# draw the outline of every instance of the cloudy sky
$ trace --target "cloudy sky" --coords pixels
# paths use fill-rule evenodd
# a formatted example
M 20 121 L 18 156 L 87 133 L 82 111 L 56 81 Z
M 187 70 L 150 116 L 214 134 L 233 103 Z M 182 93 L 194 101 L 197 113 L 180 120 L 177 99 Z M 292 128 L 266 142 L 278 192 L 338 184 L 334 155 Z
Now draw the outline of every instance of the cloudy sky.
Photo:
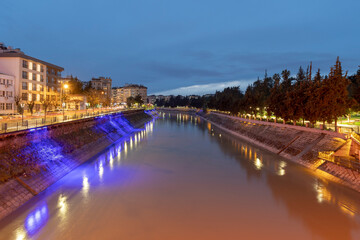
M 1 0 L 0 27 L 0 41 L 8 45 L 21 48 L 26 54 L 54 63 L 65 68 L 63 75 L 72 74 L 87 82 L 94 76 L 111 76 L 114 86 L 120 86 L 126 83 L 136 83 L 148 86 L 148 93 L 177 94 L 199 94 L 210 93 L 227 86 L 238 85 L 242 87 L 264 75 L 265 68 L 270 76 L 286 68 L 295 73 L 301 65 L 306 66 L 312 60 L 314 68 L 320 68 L 323 74 L 328 73 L 330 66 L 334 64 L 337 56 L 342 60 L 344 68 L 351 73 L 355 72 L 360 64 L 360 18 L 358 13 L 360 1 L 356 0 L 271 0 L 139 0 L 82 0 Z

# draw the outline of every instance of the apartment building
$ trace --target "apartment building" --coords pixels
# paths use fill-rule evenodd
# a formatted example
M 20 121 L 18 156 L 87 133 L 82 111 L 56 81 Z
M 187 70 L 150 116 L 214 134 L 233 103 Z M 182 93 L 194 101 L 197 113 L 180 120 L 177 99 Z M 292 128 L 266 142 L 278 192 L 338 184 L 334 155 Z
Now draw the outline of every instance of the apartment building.
M 59 95 L 60 89 L 59 80 L 61 77 L 61 73 L 64 69 L 58 66 L 27 55 L 18 48 L 14 50 L 11 46 L 7 47 L 2 43 L 0 43 L 0 72 L 1 72 L 7 75 L 13 76 L 14 92 L 13 97 L 20 97 L 22 102 L 25 103 L 25 110 L 26 108 L 26 102 L 35 101 L 35 111 L 39 111 L 42 109 L 41 102 L 46 99 L 53 101 L 54 105 L 60 105 L 60 99 Z
M 117 105 L 120 104 L 126 104 L 127 100 L 127 98 L 131 97 L 135 97 L 134 98 L 138 95 L 140 95 L 145 104 L 147 101 L 147 87 L 143 86 L 144 85 L 132 84 L 127 84 L 123 87 L 116 87 L 112 89 L 113 98 L 112 99 L 113 104 Z
M 151 104 L 155 104 L 156 100 L 157 100 L 157 96 L 155 95 L 151 95 L 147 97 L 147 103 Z
M 7 75 L 0 72 L 0 113 L 3 114 L 10 114 L 14 113 L 15 108 L 14 89 L 14 83 L 15 79 L 14 76 Z
M 112 90 L 112 104 L 114 105 L 118 105 L 125 104 L 126 100 L 125 102 L 123 102 L 123 98 L 124 92 L 122 87 L 113 87 Z
M 112 95 L 112 87 L 111 89 L 112 83 L 112 79 L 110 78 L 101 77 L 97 78 L 92 78 L 91 82 L 90 80 L 91 86 L 91 87 L 97 90 L 102 90 L 102 91 L 105 96 L 106 97 L 111 99 Z

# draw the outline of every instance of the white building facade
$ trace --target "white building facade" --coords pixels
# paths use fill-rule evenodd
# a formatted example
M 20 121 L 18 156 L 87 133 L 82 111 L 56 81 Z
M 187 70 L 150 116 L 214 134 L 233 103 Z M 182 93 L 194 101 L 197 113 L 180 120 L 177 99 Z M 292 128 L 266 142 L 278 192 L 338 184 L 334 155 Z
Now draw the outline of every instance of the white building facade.
M 42 102 L 45 99 L 52 101 L 54 106 L 59 105 L 60 101 L 59 93 L 60 89 L 59 79 L 61 78 L 61 73 L 64 69 L 63 68 L 41 60 L 28 56 L 18 49 L 14 49 L 10 47 L 7 47 L 0 43 L 0 72 L 13 77 L 13 86 L 14 88 L 13 97 L 19 97 L 24 104 L 26 110 L 26 103 L 34 100 L 35 106 L 34 111 L 40 111 L 42 108 Z
M 3 114 L 11 114 L 15 112 L 14 86 L 15 78 L 15 77 L 10 75 L 4 74 L 0 72 L 0 113 Z

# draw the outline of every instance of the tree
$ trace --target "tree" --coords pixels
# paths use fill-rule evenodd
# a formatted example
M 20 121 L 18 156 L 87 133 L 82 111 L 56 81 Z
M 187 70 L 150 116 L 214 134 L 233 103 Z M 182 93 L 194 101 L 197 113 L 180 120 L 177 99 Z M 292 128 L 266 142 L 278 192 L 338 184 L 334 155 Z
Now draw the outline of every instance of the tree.
M 286 121 L 290 119 L 291 115 L 291 114 L 288 113 L 292 111 L 292 110 L 290 102 L 288 100 L 288 92 L 290 92 L 292 85 L 292 80 L 293 80 L 290 76 L 291 72 L 285 69 L 281 72 L 282 81 L 279 87 L 277 97 L 277 101 L 278 101 L 277 105 L 277 109 L 278 113 L 277 117 L 280 117 Z
M 142 96 L 138 95 L 134 98 L 134 102 L 140 105 L 142 105 L 144 102 L 141 97 Z
M 44 110 L 44 119 L 46 123 L 47 109 L 48 111 L 48 109 L 51 105 L 51 101 L 48 99 L 43 99 L 41 102 L 42 105 Z
M 33 114 L 33 110 L 35 105 L 35 101 L 33 100 L 31 101 L 29 101 L 26 103 L 31 114 L 32 116 Z
M 131 96 L 127 98 L 127 105 L 129 109 L 135 102 L 135 101 L 134 97 Z
M 322 107 L 320 105 L 322 94 L 327 94 L 321 92 L 321 87 L 323 78 L 321 75 L 320 70 L 319 68 L 315 75 L 313 81 L 311 81 L 307 91 L 306 93 L 308 97 L 307 106 L 305 110 L 305 118 L 310 121 L 310 123 L 314 124 L 317 120 L 320 120 L 324 118 L 321 115 L 321 111 Z
M 50 106 L 53 106 L 55 110 L 59 108 L 60 106 L 60 102 L 55 100 L 51 100 L 50 102 L 51 102 Z
M 269 98 L 267 100 L 267 115 L 270 116 L 273 114 L 274 114 L 276 118 L 281 115 L 281 106 L 279 106 L 283 103 L 281 102 L 282 98 L 282 95 L 280 85 L 280 81 L 281 79 L 280 74 L 274 74 L 273 76 L 274 84 L 272 88 L 271 89 Z
M 23 119 L 24 107 L 23 107 L 21 98 L 19 96 L 15 96 L 14 101 L 15 99 L 15 104 L 17 108 L 17 112 L 22 115 L 22 121 L 23 123 Z
M 347 73 L 343 74 L 341 63 L 338 56 L 335 65 L 331 69 L 328 78 L 323 79 L 323 83 L 321 86 L 322 93 L 327 93 L 322 96 L 322 104 L 321 104 L 323 115 L 322 113 L 323 120 L 327 120 L 329 123 L 335 120 L 335 131 L 337 131 L 337 121 L 338 117 L 345 116 L 348 110 L 354 103 L 350 98 L 347 88 L 349 84 L 349 80 L 347 78 Z
M 85 93 L 87 99 L 87 103 L 88 101 L 90 107 L 94 109 L 99 103 L 100 105 L 100 99 L 101 93 L 100 95 L 99 91 L 95 90 L 96 89 L 89 88 Z
M 352 107 L 353 110 L 358 111 L 360 110 L 360 65 L 358 69 L 356 74 L 352 75 L 347 78 L 351 81 L 350 82 L 348 89 L 350 97 L 355 99 L 356 100 L 356 104 Z
M 84 83 L 80 81 L 77 77 L 73 77 L 71 74 L 70 81 L 67 83 L 69 84 L 69 88 L 72 94 L 82 94 L 84 90 L 83 87 L 84 87 Z

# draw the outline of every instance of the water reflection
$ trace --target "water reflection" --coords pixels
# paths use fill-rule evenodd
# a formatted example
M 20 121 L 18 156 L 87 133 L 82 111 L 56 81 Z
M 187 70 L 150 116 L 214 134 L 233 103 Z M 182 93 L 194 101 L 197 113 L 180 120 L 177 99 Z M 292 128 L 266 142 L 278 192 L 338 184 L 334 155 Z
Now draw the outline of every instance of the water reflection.
M 44 203 L 28 214 L 28 215 L 25 220 L 24 226 L 28 235 L 31 236 L 32 236 L 40 230 L 46 223 L 49 217 L 48 209 L 46 204 Z M 23 235 L 18 235 L 21 236 Z
M 317 174 L 296 164 L 287 162 L 285 159 L 258 149 L 247 143 L 223 133 L 210 123 L 206 121 L 206 124 L 198 125 L 202 130 L 212 136 L 211 139 L 217 142 L 224 154 L 232 156 L 247 173 L 248 179 L 255 178 L 265 180 L 275 199 L 283 204 L 286 208 L 290 216 L 300 220 L 314 235 L 323 239 L 352 239 L 352 232 L 360 229 L 359 222 L 354 220 L 360 218 L 360 195 L 351 190 L 334 183 L 327 181 Z M 187 124 L 192 124 L 191 118 L 187 123 L 183 114 L 177 116 L 177 122 L 181 122 Z M 173 115 L 168 118 L 173 120 Z
M 153 133 L 154 124 L 150 124 L 131 136 L 123 139 L 84 167 L 73 172 L 73 178 L 66 177 L 66 184 L 57 189 L 55 194 L 49 194 L 48 202 L 51 218 L 39 234 L 78 233 L 80 237 L 89 229 L 98 228 L 92 237 L 101 240 L 106 234 L 119 233 L 115 238 L 128 239 L 132 233 L 145 225 L 154 224 L 162 227 L 157 233 L 154 227 L 155 235 L 166 236 L 161 229 L 167 229 L 168 238 L 160 237 L 156 239 L 249 239 L 251 235 L 245 233 L 249 227 L 265 233 L 254 233 L 265 237 L 259 239 L 287 239 L 292 230 L 300 231 L 294 238 L 312 235 L 314 239 L 351 239 L 353 233 L 359 234 L 358 230 L 359 214 L 359 195 L 335 184 L 326 181 L 309 171 L 273 154 L 268 153 L 218 130 L 215 126 L 204 121 L 193 115 L 170 116 L 162 114 L 165 119 L 156 121 L 156 131 L 150 142 L 148 137 Z M 6 239 L 26 238 L 27 231 L 24 225 Z M 178 233 L 180 228 L 183 235 L 172 237 Z M 64 222 L 61 216 L 66 216 L 66 224 Z M 194 233 L 202 233 L 195 238 Z M 155 239 L 152 235 L 147 239 Z M 125 227 L 119 228 L 119 223 Z M 241 235 L 230 236 L 233 233 Z M 129 148 L 132 140 L 133 147 Z M 201 122 L 195 127 L 197 121 Z

